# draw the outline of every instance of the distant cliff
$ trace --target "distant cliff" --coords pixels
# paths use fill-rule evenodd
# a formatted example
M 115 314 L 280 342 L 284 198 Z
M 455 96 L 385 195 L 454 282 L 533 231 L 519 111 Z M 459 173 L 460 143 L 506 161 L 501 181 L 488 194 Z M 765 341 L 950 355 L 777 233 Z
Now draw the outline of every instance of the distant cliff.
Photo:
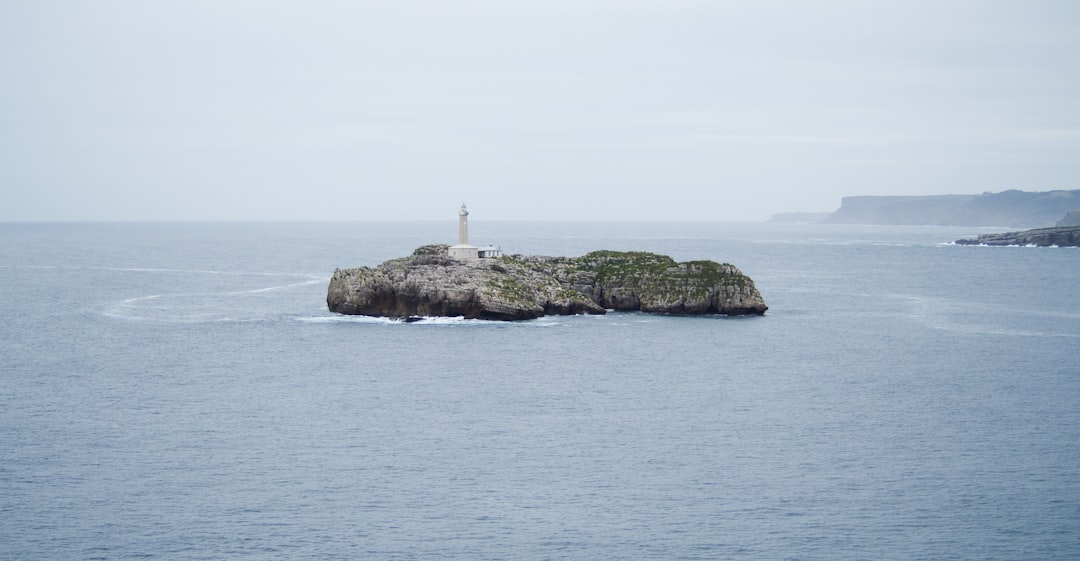
M 1073 226 L 1080 226 L 1080 210 L 1073 210 L 1062 219 L 1056 225 L 1060 227 Z
M 963 239 L 954 241 L 959 245 L 1025 246 L 1052 247 L 1080 247 L 1080 226 L 1071 226 L 1034 229 L 1018 232 L 997 233 L 980 235 L 975 239 Z
M 979 195 L 901 196 L 859 196 L 842 198 L 841 208 L 827 217 L 823 222 L 847 224 L 975 226 L 1038 227 L 1053 226 L 1071 211 L 1080 209 L 1080 190 L 1063 190 L 1040 192 L 1011 190 L 998 193 L 987 193 Z
M 604 314 L 608 309 L 682 315 L 710 314 L 761 315 L 768 309 L 752 280 L 732 265 L 706 261 L 676 262 L 667 256 L 641 252 L 596 251 L 577 258 L 515 255 L 489 259 L 456 259 L 447 256 L 445 244 L 419 247 L 412 256 L 388 261 L 374 268 L 336 269 L 327 290 L 328 310 L 343 314 L 406 318 L 412 316 L 448 316 L 500 320 L 527 320 L 547 315 Z

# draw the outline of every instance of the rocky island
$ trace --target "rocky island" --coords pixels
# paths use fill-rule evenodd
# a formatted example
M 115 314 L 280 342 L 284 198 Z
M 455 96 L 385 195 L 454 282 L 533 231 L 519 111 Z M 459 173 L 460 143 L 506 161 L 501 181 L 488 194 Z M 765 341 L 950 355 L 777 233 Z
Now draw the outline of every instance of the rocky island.
M 580 257 L 556 257 L 515 255 L 464 259 L 450 256 L 451 246 L 438 244 L 419 247 L 411 256 L 389 260 L 373 268 L 365 267 L 335 270 L 328 286 L 327 303 L 329 310 L 341 314 L 404 318 L 423 316 L 463 317 L 494 320 L 526 320 L 548 315 L 603 314 L 610 310 L 647 312 L 677 315 L 763 315 L 768 308 L 751 279 L 732 265 L 706 261 L 678 262 L 667 256 L 643 252 L 595 251 Z
M 1042 228 L 1017 232 L 996 233 L 979 235 L 976 239 L 961 239 L 954 242 L 959 245 L 1019 246 L 1058 247 L 1080 247 L 1080 226 L 1062 226 L 1058 227 Z

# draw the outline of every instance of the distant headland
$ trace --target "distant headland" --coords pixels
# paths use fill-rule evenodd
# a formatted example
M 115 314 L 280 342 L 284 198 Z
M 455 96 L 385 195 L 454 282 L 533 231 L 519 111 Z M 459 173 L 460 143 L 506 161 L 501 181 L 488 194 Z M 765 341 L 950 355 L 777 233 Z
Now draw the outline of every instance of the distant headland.
M 843 197 L 839 210 L 823 215 L 816 213 L 788 213 L 774 216 L 773 221 L 788 221 L 794 220 L 835 224 L 971 226 L 998 226 L 1018 228 L 1038 228 L 1055 226 L 1073 211 L 1080 210 L 1080 190 L 1057 190 L 1040 192 L 1010 190 L 1001 192 L 966 195 L 906 196 L 859 196 Z
M 467 209 L 461 205 L 457 245 L 436 244 L 418 247 L 411 256 L 386 261 L 378 266 L 335 270 L 328 286 L 327 307 L 335 313 L 409 319 L 420 316 L 456 317 L 497 320 L 526 320 L 548 315 L 605 314 L 608 310 L 646 312 L 676 315 L 763 315 L 768 308 L 752 280 L 733 265 L 706 261 L 678 262 L 667 256 L 644 252 L 595 251 L 580 257 L 557 257 L 514 255 L 504 256 L 498 246 L 477 247 L 468 243 Z

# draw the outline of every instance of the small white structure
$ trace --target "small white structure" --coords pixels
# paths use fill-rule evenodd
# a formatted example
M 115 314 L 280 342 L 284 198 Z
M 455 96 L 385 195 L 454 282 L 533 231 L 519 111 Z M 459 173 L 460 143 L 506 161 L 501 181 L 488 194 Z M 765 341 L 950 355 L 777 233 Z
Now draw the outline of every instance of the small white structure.
M 500 257 L 502 254 L 500 247 L 490 245 L 482 247 L 470 245 L 468 241 L 468 212 L 463 202 L 459 212 L 458 235 L 458 244 L 449 247 L 448 252 L 448 256 L 460 259 L 492 258 L 496 257 Z
M 486 246 L 482 246 L 477 248 L 479 258 L 494 258 L 501 257 L 502 253 L 501 248 L 497 246 L 488 245 Z

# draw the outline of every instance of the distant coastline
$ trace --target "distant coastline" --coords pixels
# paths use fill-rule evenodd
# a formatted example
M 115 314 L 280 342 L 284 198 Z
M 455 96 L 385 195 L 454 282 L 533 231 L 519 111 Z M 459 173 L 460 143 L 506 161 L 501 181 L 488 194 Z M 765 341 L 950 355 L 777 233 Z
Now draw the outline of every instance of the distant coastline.
M 786 213 L 774 215 L 771 222 L 802 222 L 836 224 L 960 226 L 1029 228 L 1041 228 L 1067 225 L 1066 220 L 1080 210 L 1080 189 L 1045 191 L 1041 192 L 1013 190 L 973 195 L 894 196 L 856 196 L 844 197 L 838 210 L 831 213 Z
M 826 220 L 833 212 L 789 212 L 775 214 L 771 217 L 770 222 L 787 223 L 820 223 Z

